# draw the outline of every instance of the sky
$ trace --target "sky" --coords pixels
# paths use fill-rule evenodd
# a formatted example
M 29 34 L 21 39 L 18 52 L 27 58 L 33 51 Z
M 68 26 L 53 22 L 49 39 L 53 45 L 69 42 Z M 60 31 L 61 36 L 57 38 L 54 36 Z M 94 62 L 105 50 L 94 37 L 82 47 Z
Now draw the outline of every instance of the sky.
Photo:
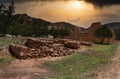
M 68 22 L 81 27 L 88 27 L 92 24 L 90 23 L 97 22 L 107 23 L 114 22 L 120 22 L 120 4 L 120 0 L 14 0 L 16 5 L 16 13 L 24 13 L 28 14 L 28 15 L 36 18 L 40 18 L 51 22 L 62 22 L 60 21 Z M 1 1 L 7 2 L 10 0 L 0 0 Z

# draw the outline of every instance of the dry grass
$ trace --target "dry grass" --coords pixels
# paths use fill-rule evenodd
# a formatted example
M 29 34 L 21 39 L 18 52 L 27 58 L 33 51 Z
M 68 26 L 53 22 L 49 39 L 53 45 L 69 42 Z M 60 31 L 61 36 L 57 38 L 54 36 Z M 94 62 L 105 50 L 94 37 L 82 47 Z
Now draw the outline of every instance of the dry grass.
M 13 57 L 12 56 L 8 50 L 7 48 L 5 49 L 0 50 L 0 62 L 4 63 L 8 63 L 16 59 Z

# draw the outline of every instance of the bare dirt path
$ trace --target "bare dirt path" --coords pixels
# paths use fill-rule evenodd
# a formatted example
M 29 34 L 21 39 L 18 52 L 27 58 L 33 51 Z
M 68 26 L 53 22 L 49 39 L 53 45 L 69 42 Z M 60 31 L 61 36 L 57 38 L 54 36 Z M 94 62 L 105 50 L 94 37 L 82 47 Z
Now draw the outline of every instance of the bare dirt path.
M 98 76 L 94 79 L 120 79 L 120 46 L 119 46 L 116 51 L 116 55 L 111 59 L 111 64 L 104 66 L 106 67 L 100 68 L 100 69 L 96 71 L 97 75 Z
M 0 79 L 40 79 L 44 77 L 46 77 L 55 73 L 56 72 L 51 71 L 48 69 L 44 67 L 43 66 L 42 64 L 46 61 L 54 61 L 60 59 L 61 59 L 61 57 L 57 58 L 58 57 L 54 58 L 47 58 L 35 59 L 21 60 L 16 60 L 10 63 L 3 64 L 2 62 L 0 65 Z

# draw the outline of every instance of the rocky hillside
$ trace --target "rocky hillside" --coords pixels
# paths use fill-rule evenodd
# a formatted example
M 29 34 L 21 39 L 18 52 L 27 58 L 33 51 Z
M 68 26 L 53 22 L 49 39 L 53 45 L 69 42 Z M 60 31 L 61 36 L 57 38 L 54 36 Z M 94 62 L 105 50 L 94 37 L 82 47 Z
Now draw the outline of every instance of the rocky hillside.
M 37 18 L 33 18 L 33 17 L 27 15 L 27 14 L 16 14 L 11 16 L 9 19 L 7 16 L 0 16 L 0 18 L 3 20 L 0 20 L 0 32 L 1 32 L 1 34 L 5 35 L 4 34 L 11 34 L 11 35 L 21 35 L 21 36 L 36 36 L 36 37 L 40 37 L 40 36 L 56 35 L 56 34 L 62 34 L 63 35 L 63 33 L 66 33 L 65 35 L 71 34 L 69 32 L 74 31 L 74 30 L 76 26 L 66 22 L 56 22 L 56 23 L 51 23 L 51 22 L 39 18 L 38 20 Z M 59 33 L 54 33 L 54 31 L 56 31 L 56 29 L 59 29 Z M 51 29 L 51 26 L 55 27 L 55 29 L 53 30 L 53 29 Z M 61 28 L 61 25 L 63 28 Z M 67 34 L 66 32 L 68 32 Z M 68 27 L 66 28 L 66 27 Z M 60 29 L 59 28 L 60 28 Z M 62 29 L 62 30 L 61 30 Z M 57 32 L 58 32 L 58 31 Z
M 58 26 L 63 25 L 63 27 L 67 27 L 73 30 L 74 30 L 74 29 L 76 26 L 72 24 L 65 22 L 57 22 L 53 23 L 39 18 L 39 19 L 31 17 L 26 14 L 17 14 L 13 16 L 14 23 L 15 22 L 16 22 L 23 25 L 31 25 L 35 26 L 33 25 L 46 26 L 52 26 L 50 25 L 54 26 Z
M 76 28 L 74 27 L 78 27 L 74 25 L 66 22 L 57 22 L 52 24 L 55 26 L 61 26 L 71 28 L 69 29 L 74 30 Z
M 35 26 L 33 25 L 46 26 L 53 24 L 52 23 L 42 19 L 38 19 L 31 17 L 26 14 L 17 14 L 13 16 L 14 23 L 15 22 L 16 22 L 23 25 L 32 25 Z

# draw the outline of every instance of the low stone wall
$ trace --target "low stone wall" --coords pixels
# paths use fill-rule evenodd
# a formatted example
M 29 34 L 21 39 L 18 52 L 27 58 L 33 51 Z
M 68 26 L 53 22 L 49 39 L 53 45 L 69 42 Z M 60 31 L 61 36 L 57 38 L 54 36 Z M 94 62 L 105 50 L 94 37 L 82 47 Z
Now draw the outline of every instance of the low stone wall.
M 9 49 L 13 55 L 14 54 L 17 58 L 23 59 L 32 58 L 36 58 L 51 57 L 57 57 L 70 55 L 74 53 L 75 52 L 71 49 L 76 49 L 80 47 L 80 43 L 79 42 L 71 41 L 67 41 L 67 39 L 65 43 L 62 43 L 58 40 L 54 41 L 56 40 L 44 40 L 46 39 L 39 40 L 32 38 L 28 38 L 25 44 L 26 45 L 17 45 L 13 44 L 9 45 Z M 58 43 L 55 42 L 57 41 Z

